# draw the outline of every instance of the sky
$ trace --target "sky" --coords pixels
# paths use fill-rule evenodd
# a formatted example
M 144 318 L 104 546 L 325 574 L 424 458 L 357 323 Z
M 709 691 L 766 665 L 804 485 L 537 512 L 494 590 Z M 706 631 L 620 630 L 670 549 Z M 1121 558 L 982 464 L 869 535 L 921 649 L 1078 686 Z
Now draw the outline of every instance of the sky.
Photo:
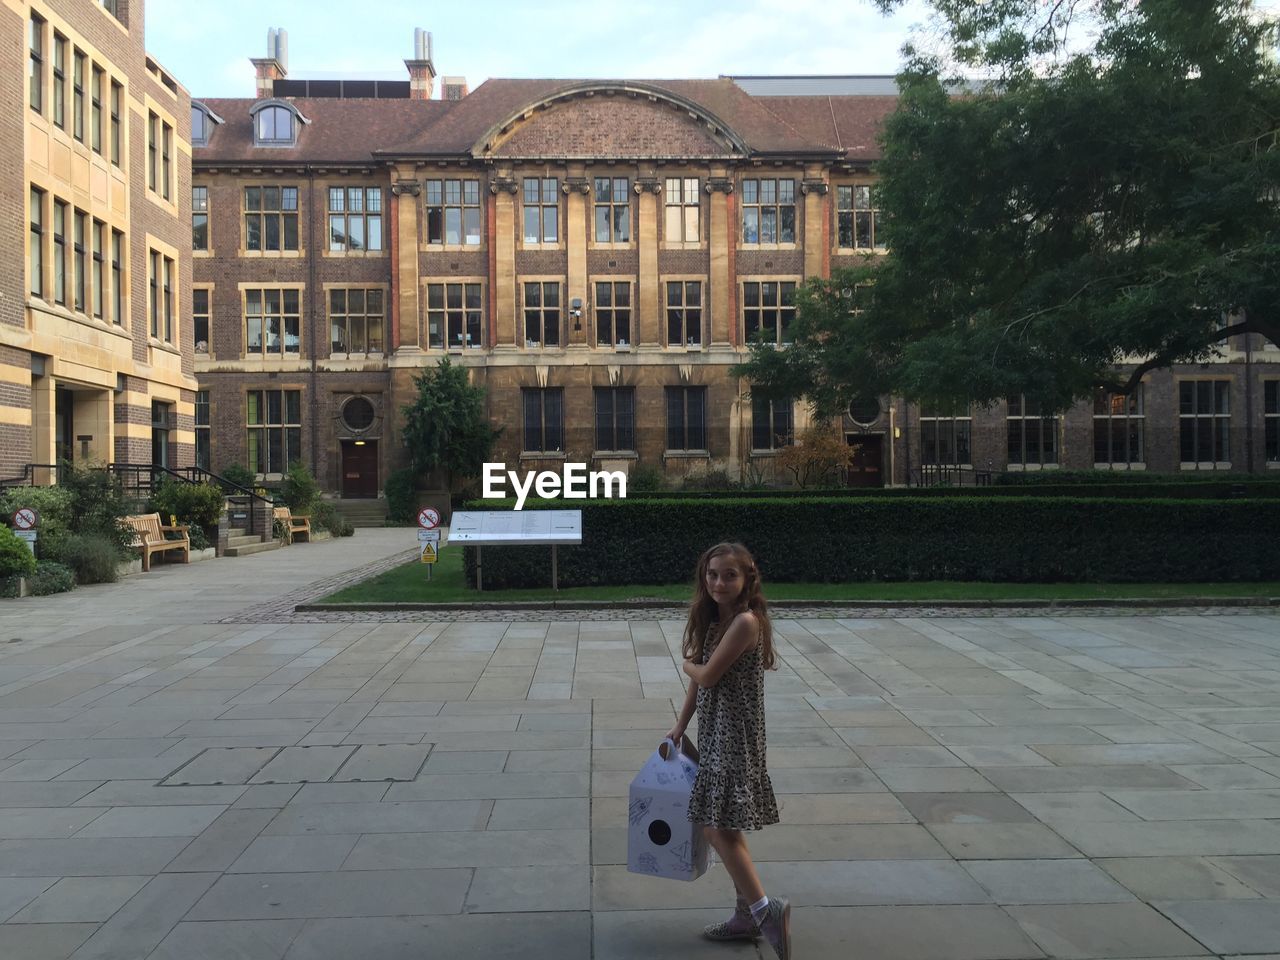
M 402 0 L 364 0 L 355 16 L 351 0 L 223 0 L 196 8 L 192 0 L 146 0 L 146 49 L 196 97 L 253 97 L 255 72 L 248 58 L 266 56 L 267 29 L 275 27 L 288 31 L 290 78 L 408 79 L 403 60 L 412 57 L 415 26 L 433 33 L 436 74 L 465 76 L 472 90 L 488 77 L 693 78 L 733 74 L 895 74 L 901 63 L 900 50 L 913 24 L 926 20 L 925 4 L 912 0 L 891 19 L 879 14 L 869 0 L 683 0 L 494 0 L 432 4 Z

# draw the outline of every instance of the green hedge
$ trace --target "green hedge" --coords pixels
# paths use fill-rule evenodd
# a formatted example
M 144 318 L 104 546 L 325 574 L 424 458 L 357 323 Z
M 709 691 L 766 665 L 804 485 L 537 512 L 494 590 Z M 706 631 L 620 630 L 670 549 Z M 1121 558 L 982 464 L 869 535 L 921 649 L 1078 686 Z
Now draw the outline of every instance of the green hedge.
M 742 540 L 756 553 L 766 582 L 828 582 L 930 580 L 1009 582 L 1174 582 L 1280 580 L 1280 501 L 1196 501 L 1020 497 L 1012 499 L 954 496 L 950 498 L 723 498 L 712 500 L 539 501 L 533 508 L 583 510 L 583 545 L 558 548 L 559 583 L 564 586 L 678 583 L 690 579 L 699 553 L 719 540 Z M 550 547 L 488 547 L 483 552 L 485 588 L 544 587 L 550 582 Z M 475 583 L 475 548 L 465 548 L 467 583 Z M 501 509 L 491 501 L 468 505 L 473 509 Z
M 1163 478 L 1156 476 L 1150 482 L 1104 483 L 1069 482 L 1061 484 L 996 484 L 978 487 L 965 486 L 812 489 L 772 488 L 746 490 L 638 491 L 630 498 L 650 500 L 711 500 L 727 498 L 798 499 L 820 497 L 848 499 L 885 498 L 1023 497 L 1126 498 L 1153 499 L 1230 499 L 1245 498 L 1280 499 L 1280 478 L 1250 478 L 1246 476 L 1231 480 L 1216 479 L 1209 481 L 1177 477 Z

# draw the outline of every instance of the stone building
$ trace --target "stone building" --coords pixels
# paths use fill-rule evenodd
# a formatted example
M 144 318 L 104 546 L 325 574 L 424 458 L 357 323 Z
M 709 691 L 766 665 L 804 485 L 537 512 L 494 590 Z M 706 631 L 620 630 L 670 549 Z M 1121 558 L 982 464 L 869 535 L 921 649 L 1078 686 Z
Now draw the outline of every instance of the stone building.
M 60 460 L 187 466 L 193 461 L 195 380 L 190 335 L 190 100 L 187 91 L 145 51 L 143 0 L 25 0 L 0 6 L 0 38 L 4 39 L 0 78 L 0 191 L 5 255 L 0 261 L 0 479 L 20 475 L 29 464 L 48 465 Z M 47 471 L 35 471 L 35 480 L 47 480 Z
M 785 345 L 797 284 L 869 254 L 883 255 L 871 198 L 879 123 L 895 102 L 889 78 L 728 78 L 709 80 L 488 80 L 473 91 L 452 77 L 445 99 L 432 99 L 436 74 L 429 42 L 420 36 L 403 82 L 290 80 L 282 31 L 258 60 L 257 97 L 193 103 L 194 302 L 188 331 L 198 367 L 196 457 L 215 470 L 238 462 L 269 478 L 297 459 L 313 468 L 325 488 L 349 497 L 373 497 L 405 458 L 398 410 L 414 396 L 413 375 L 447 357 L 485 388 L 490 418 L 504 428 L 497 455 L 512 469 L 544 469 L 566 459 L 615 470 L 654 465 L 672 478 L 723 470 L 730 476 L 775 479 L 775 451 L 807 423 L 803 403 L 762 403 L 728 372 L 757 332 Z M 872 395 L 853 402 L 841 426 L 856 458 L 848 482 L 874 485 L 1020 469 L 1075 468 L 1260 470 L 1280 464 L 1279 352 L 1257 340 L 1232 344 L 1219 363 L 1152 374 L 1129 402 L 1106 398 L 1047 419 L 1014 398 L 991 409 L 932 410 Z

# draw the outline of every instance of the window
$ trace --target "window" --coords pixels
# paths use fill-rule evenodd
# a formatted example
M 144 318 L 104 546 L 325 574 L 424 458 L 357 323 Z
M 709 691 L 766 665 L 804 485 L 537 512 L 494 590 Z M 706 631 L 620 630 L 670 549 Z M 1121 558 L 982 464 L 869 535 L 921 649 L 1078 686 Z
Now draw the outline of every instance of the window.
M 1031 465 L 1052 465 L 1058 463 L 1058 437 L 1060 416 L 1044 415 L 1039 404 L 1020 397 L 1008 399 L 1007 434 L 1008 463 L 1012 464 Z
M 73 135 L 76 140 L 83 142 L 84 138 L 84 89 L 87 58 L 81 51 L 75 50 L 73 56 L 73 115 L 72 119 Z
M 556 243 L 558 239 L 558 199 L 559 193 L 558 178 L 524 178 L 523 185 L 524 242 L 528 244 L 547 243 Z
M 194 346 L 194 351 L 198 354 L 209 354 L 210 326 L 210 290 L 206 288 L 197 288 L 192 290 L 192 323 Z
M 628 346 L 631 342 L 631 282 L 596 282 L 595 287 L 595 312 L 597 344 L 601 346 Z
M 759 281 L 749 281 L 743 283 L 743 310 L 745 335 L 748 340 L 760 336 L 764 342 L 778 344 L 790 342 L 789 327 L 795 316 L 795 282 Z
M 55 32 L 53 44 L 54 61 L 53 59 L 52 117 L 54 124 L 61 129 L 65 129 L 66 62 L 68 46 L 68 40 Z
M 175 261 L 165 256 L 162 261 L 163 271 L 163 302 L 164 340 L 169 343 L 174 343 L 174 332 L 173 327 L 175 299 L 175 288 L 174 277 Z
M 208 142 L 210 120 L 205 110 L 198 106 L 193 106 L 191 112 L 191 142 L 193 146 L 206 146 Z
M 161 177 L 161 194 L 165 200 L 169 200 L 171 196 L 171 172 L 172 128 L 168 123 L 161 123 L 161 137 L 162 162 Z
M 846 249 L 884 249 L 884 245 L 878 236 L 877 227 L 878 210 L 872 206 L 871 187 L 866 185 L 838 185 L 837 190 L 837 221 L 838 247 Z
M 700 346 L 702 342 L 702 281 L 668 281 L 666 285 L 666 313 L 667 345 L 675 347 L 684 346 Z
M 381 353 L 384 349 L 384 295 L 382 289 L 333 289 L 329 297 L 332 353 Z
M 523 400 L 523 450 L 537 452 L 558 452 L 563 450 L 563 388 L 524 388 L 522 392 Z
M 744 179 L 742 196 L 743 224 L 743 244 L 795 243 L 796 236 L 795 180 L 791 179 Z
M 425 188 L 428 243 L 451 245 L 478 245 L 481 241 L 479 193 L 479 180 L 426 180 Z
M 43 210 L 44 192 L 32 186 L 30 190 L 29 233 L 29 252 L 30 292 L 35 296 L 42 297 L 44 292 L 43 279 Z
M 150 250 L 148 258 L 149 323 L 150 335 L 153 339 L 159 339 L 161 327 L 160 285 L 162 253 Z
M 700 202 L 698 178 L 676 178 L 668 177 L 665 182 L 665 239 L 669 242 L 697 242 L 699 238 L 699 218 Z
M 55 199 L 53 205 L 53 301 L 65 305 L 66 299 L 66 234 L 68 219 L 68 208 L 65 202 Z
M 1267 463 L 1280 463 L 1280 381 L 1271 380 L 1264 382 L 1265 455 Z
M 634 451 L 634 388 L 599 388 L 594 389 L 595 409 L 595 449 L 599 451 Z
M 783 398 L 772 400 L 764 396 L 752 394 L 752 450 L 773 450 L 794 444 L 793 402 L 791 398 Z
M 558 346 L 560 342 L 560 284 L 556 281 L 550 282 L 525 282 L 524 289 L 525 340 L 527 347 L 544 346 Z
M 245 241 L 247 250 L 265 252 L 295 251 L 299 250 L 298 188 L 294 186 L 264 186 L 244 188 L 245 220 Z
M 92 233 L 92 255 L 93 315 L 97 318 L 102 319 L 104 315 L 105 273 L 105 236 L 106 226 L 102 221 L 94 219 Z
M 91 103 L 91 122 L 90 127 L 91 147 L 96 153 L 102 154 L 102 88 L 104 80 L 104 71 L 95 63 L 92 67 L 90 95 Z
M 111 160 L 114 165 L 119 166 L 121 154 L 121 114 L 123 87 L 113 79 L 111 83 L 110 119 L 111 139 L 110 147 L 111 153 Z
M 301 437 L 300 390 L 258 390 L 249 392 L 247 398 L 248 468 L 256 474 L 283 474 L 301 460 Z
M 428 339 L 430 348 L 463 348 L 483 346 L 481 283 L 434 283 L 428 284 L 427 297 Z
M 153 400 L 151 406 L 152 464 L 163 468 L 169 466 L 170 456 L 170 432 L 172 425 L 172 412 L 170 404 L 160 401 Z
M 258 144 L 292 144 L 295 138 L 294 125 L 295 118 L 293 112 L 285 106 L 271 105 L 258 110 L 255 119 L 255 139 Z
M 253 289 L 245 291 L 246 355 L 279 356 L 300 353 L 300 292 L 296 289 Z
M 159 117 L 153 112 L 148 113 L 148 132 L 147 161 L 148 189 L 154 192 L 157 190 L 158 164 L 157 159 Z
M 208 251 L 209 244 L 208 188 L 204 186 L 193 186 L 192 194 L 193 251 Z
M 30 18 L 29 41 L 29 102 L 31 109 L 38 113 L 43 113 L 44 87 L 43 65 L 45 21 L 33 13 Z
M 74 214 L 74 246 L 73 250 L 74 282 L 74 309 L 78 312 L 85 312 L 86 277 L 88 270 L 88 252 L 87 241 L 88 215 L 82 211 L 76 210 Z
M 208 390 L 198 390 L 195 395 L 194 410 L 195 444 L 195 465 L 204 470 L 211 470 L 211 433 L 210 402 Z
M 359 252 L 368 250 L 377 251 L 383 248 L 381 189 L 374 187 L 330 187 L 328 191 L 328 210 L 330 239 L 329 250 L 336 252 Z
M 596 177 L 594 183 L 595 242 L 600 243 L 629 243 L 629 178 Z
M 1179 383 L 1180 459 L 1183 465 L 1230 465 L 1230 380 L 1184 380 Z
M 1139 384 L 1130 395 L 1100 392 L 1095 395 L 1093 415 L 1094 465 L 1125 466 L 1144 463 L 1144 409 L 1143 386 Z
M 972 464 L 971 444 L 972 420 L 967 404 L 961 410 L 935 406 L 922 405 L 920 413 L 921 463 L 925 465 L 955 466 Z
M 119 0 L 99 0 L 100 4 L 106 12 L 110 14 L 118 20 L 120 20 L 119 5 Z
M 665 388 L 667 411 L 667 450 L 693 450 L 700 451 L 706 449 L 705 423 L 706 387 L 669 386 Z
M 112 229 L 112 261 L 111 265 L 112 277 L 113 305 L 113 323 L 118 326 L 123 324 L 123 242 L 124 238 L 122 232 Z

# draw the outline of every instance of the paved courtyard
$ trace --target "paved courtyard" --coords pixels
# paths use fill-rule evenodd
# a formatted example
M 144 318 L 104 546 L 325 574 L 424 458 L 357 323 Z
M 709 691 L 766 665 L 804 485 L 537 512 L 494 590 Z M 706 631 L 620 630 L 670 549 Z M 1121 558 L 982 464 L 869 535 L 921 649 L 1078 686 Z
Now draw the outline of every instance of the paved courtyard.
M 624 869 L 627 782 L 670 724 L 680 688 L 678 612 L 584 619 L 574 612 L 487 614 L 489 619 L 290 614 L 291 604 L 405 555 L 412 530 L 360 530 L 355 538 L 230 560 L 158 568 L 124 583 L 0 606 L 0 958 L 18 960 L 321 960 L 437 958 L 757 958 L 758 947 L 701 942 L 700 926 L 724 915 L 733 893 L 722 866 L 691 885 L 631 875 Z M 981 960 L 988 958 L 1144 958 L 1280 953 L 1280 617 L 1268 612 L 1033 616 L 834 611 L 776 620 L 781 669 L 768 676 L 769 761 L 784 820 L 751 843 L 767 890 L 793 897 L 796 959 Z

